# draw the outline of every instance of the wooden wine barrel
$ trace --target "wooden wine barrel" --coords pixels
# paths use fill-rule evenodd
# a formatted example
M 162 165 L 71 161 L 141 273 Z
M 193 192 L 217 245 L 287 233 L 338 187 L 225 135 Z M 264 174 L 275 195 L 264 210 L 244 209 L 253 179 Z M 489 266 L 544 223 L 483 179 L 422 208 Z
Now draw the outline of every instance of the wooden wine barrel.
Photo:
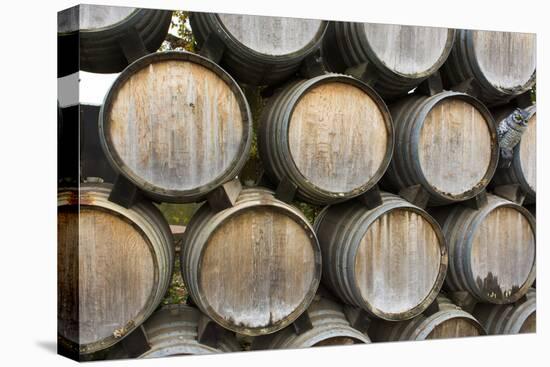
M 367 85 L 352 77 L 335 74 L 329 74 L 294 83 L 287 87 L 269 101 L 261 116 L 259 139 L 260 152 L 265 169 L 273 182 L 280 183 L 285 177 L 298 187 L 297 194 L 302 200 L 319 205 L 343 201 L 362 194 L 376 184 L 383 174 L 390 162 L 393 148 L 393 130 L 390 113 L 381 98 Z
M 391 321 L 397 321 L 412 318 L 426 309 L 436 297 L 442 285 L 447 270 L 447 254 L 444 237 L 438 224 L 425 211 L 394 195 L 382 192 L 382 205 L 370 210 L 361 203 L 352 201 L 327 207 L 316 217 L 315 226 L 323 256 L 323 283 L 346 303 L 364 310 L 373 316 Z
M 429 195 L 429 205 L 442 205 L 469 199 L 477 195 L 488 185 L 497 167 L 499 152 L 497 135 L 494 120 L 485 106 L 476 99 L 463 93 L 451 92 L 443 92 L 430 97 L 418 95 L 408 97 L 395 104 L 390 106 L 395 130 L 395 144 L 393 157 L 381 184 L 394 192 L 411 186 L 420 185 Z
M 346 317 L 342 305 L 327 299 L 316 296 L 315 300 L 310 306 L 307 311 L 313 328 L 298 334 L 292 325 L 276 333 L 258 337 L 253 341 L 251 349 L 288 349 L 305 348 L 323 346 L 346 345 L 370 343 L 368 336 L 353 328 Z
M 80 64 L 80 70 L 97 73 L 116 73 L 121 71 L 129 64 L 122 49 L 122 43 L 128 43 L 130 47 L 135 47 L 135 40 L 127 37 L 133 32 L 143 40 L 143 44 L 148 52 L 154 52 L 158 50 L 165 38 L 171 23 L 172 11 L 111 6 L 82 4 L 58 13 L 58 37 L 71 37 L 76 34 L 79 40 Z
M 536 35 L 527 33 L 469 30 L 457 30 L 456 40 L 452 51 L 441 70 L 444 78 L 444 82 L 448 88 L 473 78 L 475 85 L 479 87 L 480 99 L 490 105 L 501 103 L 526 92 L 533 86 L 536 80 Z
M 335 72 L 344 72 L 348 68 L 367 63 L 368 74 L 373 76 L 374 88 L 385 98 L 393 98 L 406 94 L 439 69 L 448 57 L 454 43 L 455 29 L 384 24 L 341 22 L 330 22 L 323 44 L 324 52 L 323 56 L 329 69 Z
M 151 316 L 143 325 L 143 329 L 149 343 L 151 349 L 145 351 L 136 358 L 155 358 L 185 355 L 194 355 L 211 354 L 227 352 L 233 352 L 242 350 L 234 334 L 220 328 L 217 333 L 215 343 L 205 344 L 201 343 L 198 339 L 198 327 L 200 318 L 203 317 L 198 309 L 185 305 L 177 305 L 165 305 L 154 313 Z M 129 358 L 129 356 L 122 347 L 116 349 L 109 355 L 108 359 L 116 359 Z
M 443 296 L 439 295 L 432 306 L 423 313 L 410 320 L 398 322 L 391 322 L 375 320 L 368 330 L 369 334 L 374 342 L 401 341 L 416 340 L 443 339 L 486 335 L 486 331 L 474 317 L 457 306 L 452 304 L 450 300 Z M 434 306 L 434 310 L 429 310 Z
M 192 218 L 187 227 L 181 253 L 182 274 L 190 295 L 201 311 L 223 327 L 242 334 L 254 336 L 273 332 L 282 329 L 294 321 L 311 303 L 320 281 L 321 273 L 321 254 L 315 234 L 307 220 L 299 210 L 276 199 L 271 191 L 260 188 L 244 189 L 238 197 L 235 206 L 216 213 L 207 205 L 203 205 Z
M 515 303 L 502 305 L 481 304 L 477 304 L 473 312 L 474 316 L 483 324 L 489 335 L 507 334 L 536 333 L 536 290 L 532 288 L 526 293 L 526 297 Z
M 107 95 L 100 114 L 100 139 L 107 158 L 115 169 L 151 197 L 162 201 L 175 202 L 190 202 L 202 199 L 207 193 L 236 176 L 246 161 L 251 141 L 251 117 L 249 107 L 241 90 L 234 80 L 218 66 L 206 58 L 186 52 L 162 52 L 146 56 L 133 63 L 120 74 L 113 84 Z
M 69 344 L 79 346 L 79 352 L 83 354 L 92 353 L 112 346 L 144 322 L 160 303 L 167 290 L 172 272 L 173 256 L 172 238 L 169 227 L 159 210 L 151 203 L 141 202 L 128 209 L 108 201 L 111 186 L 82 184 L 79 189 L 68 189 L 58 194 L 58 334 Z
M 242 83 L 253 85 L 268 85 L 280 83 L 296 72 L 304 59 L 320 48 L 321 41 L 328 23 L 320 20 L 247 15 L 204 13 L 193 12 L 190 17 L 190 21 L 194 36 L 200 48 L 204 47 L 207 42 L 224 49 L 221 65 Z
M 446 281 L 447 289 L 454 292 L 462 291 L 470 293 L 477 301 L 498 304 L 513 303 L 524 295 L 532 284 L 536 275 L 535 269 L 536 257 L 535 241 L 536 233 L 536 225 L 534 217 L 523 207 L 494 195 L 489 194 L 487 203 L 477 210 L 461 205 L 439 208 L 431 212 L 441 225 L 446 238 L 449 251 L 449 269 Z
M 496 172 L 491 183 L 492 187 L 511 184 L 519 184 L 521 188 L 526 194 L 526 203 L 534 203 L 536 199 L 536 131 L 537 125 L 536 110 L 536 106 L 532 106 L 527 109 L 534 114 L 529 118 L 527 128 L 524 132 L 520 141 L 514 149 L 512 161 L 508 168 L 497 168 Z M 513 108 L 506 108 L 495 113 L 495 121 L 499 122 L 513 112 Z

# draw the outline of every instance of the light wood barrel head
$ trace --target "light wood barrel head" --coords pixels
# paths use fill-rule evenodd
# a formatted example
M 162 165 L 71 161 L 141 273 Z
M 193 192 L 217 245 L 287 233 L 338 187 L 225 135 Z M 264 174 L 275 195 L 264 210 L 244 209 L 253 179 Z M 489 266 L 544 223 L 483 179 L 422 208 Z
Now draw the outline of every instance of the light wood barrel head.
M 67 33 L 77 31 L 92 31 L 113 26 L 122 21 L 138 10 L 138 9 L 130 7 L 108 6 L 85 4 L 82 4 L 59 13 L 58 20 L 58 32 L 63 33 Z
M 485 78 L 494 86 L 501 89 L 513 89 L 523 87 L 530 81 L 536 69 L 536 35 L 527 33 L 486 31 L 471 31 L 474 53 L 478 65 Z
M 529 119 L 528 126 L 521 139 L 519 149 L 519 157 L 523 173 L 529 186 L 536 192 L 536 121 L 536 114 Z
M 456 338 L 465 337 L 478 336 L 482 335 L 480 331 L 480 326 L 475 323 L 471 320 L 464 318 L 456 317 L 458 318 L 452 318 L 444 321 L 435 327 L 429 334 L 426 339 L 439 339 Z
M 366 37 L 373 51 L 382 63 L 390 69 L 400 74 L 413 77 L 418 77 L 428 73 L 444 61 L 449 51 L 449 30 L 445 28 L 410 26 L 386 24 L 375 24 L 365 23 L 364 26 Z
M 521 327 L 519 333 L 535 333 L 536 331 L 536 311 L 529 315 Z
M 141 311 L 145 308 L 154 291 L 153 287 L 158 276 L 158 272 L 150 244 L 138 228 L 121 216 L 108 210 L 80 205 L 80 213 L 61 206 L 58 213 L 59 227 L 59 252 L 66 255 L 78 264 L 78 288 L 64 289 L 62 293 L 72 294 L 78 300 L 79 328 L 78 342 L 83 345 L 97 343 L 105 339 L 116 338 L 117 334 L 124 335 L 129 327 L 133 328 L 135 324 L 127 325 L 133 320 L 137 323 Z M 74 289 L 78 289 L 78 295 L 74 295 Z M 60 273 L 62 279 L 66 274 Z M 66 317 L 62 313 L 61 318 Z
M 324 22 L 320 20 L 263 16 L 226 14 L 219 14 L 218 16 L 226 30 L 235 38 L 244 45 L 252 50 L 265 55 L 280 56 L 290 54 L 298 51 L 304 48 L 313 42 L 320 31 Z
M 456 98 L 446 98 L 436 104 L 429 112 L 421 129 L 418 146 L 418 153 L 420 166 L 427 181 L 436 190 L 446 195 L 459 196 L 479 186 L 490 168 L 494 147 L 489 127 L 490 123 L 475 106 L 462 99 Z
M 470 260 L 472 276 L 481 291 L 488 297 L 497 301 L 515 294 L 527 282 L 533 268 L 535 259 L 535 234 L 527 218 L 519 211 L 512 207 L 506 206 L 499 206 L 493 210 L 484 218 L 475 231 L 471 247 Z
M 396 314 L 405 313 L 419 305 L 433 292 L 439 274 L 442 256 L 439 239 L 433 226 L 426 218 L 414 211 L 404 208 L 399 208 L 387 212 L 381 216 L 371 225 L 361 241 L 355 259 L 355 280 L 363 298 L 377 312 L 384 312 L 388 318 Z
M 294 314 L 295 319 L 297 308 L 306 309 L 318 285 L 320 268 L 316 265 L 315 241 L 304 227 L 283 211 L 274 207 L 265 205 L 251 207 L 240 210 L 220 224 L 209 238 L 199 261 L 199 285 L 201 297 L 211 309 L 210 316 L 224 327 L 234 330 L 238 324 L 239 332 L 251 335 L 261 334 L 267 327 L 278 331 L 292 321 L 288 315 Z
M 208 68 L 193 62 L 176 59 L 155 61 L 136 71 L 116 89 L 112 96 L 107 118 L 107 134 L 115 153 L 123 163 L 131 176 L 144 181 L 149 185 L 162 190 L 185 191 L 196 189 L 211 183 L 232 169 L 238 156 L 243 148 L 245 122 L 236 94 L 222 78 Z
M 342 337 L 333 337 L 325 339 L 314 344 L 312 347 L 331 346 L 347 345 L 360 344 L 364 344 L 364 342 L 360 340 L 345 336 L 340 336 Z
M 341 82 L 328 82 L 313 87 L 299 100 L 292 114 L 288 130 L 288 143 L 294 163 L 305 179 L 321 189 L 335 193 L 346 193 L 369 183 L 380 169 L 390 148 L 389 134 L 382 111 L 375 101 L 364 91 L 356 86 Z

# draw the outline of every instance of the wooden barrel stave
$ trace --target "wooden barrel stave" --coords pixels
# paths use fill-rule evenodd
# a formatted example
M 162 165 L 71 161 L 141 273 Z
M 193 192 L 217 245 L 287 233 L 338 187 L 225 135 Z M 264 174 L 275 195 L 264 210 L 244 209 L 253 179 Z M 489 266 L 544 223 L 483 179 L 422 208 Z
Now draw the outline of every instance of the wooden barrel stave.
M 71 345 L 78 345 L 80 354 L 88 354 L 110 347 L 122 339 L 147 319 L 161 301 L 168 287 L 172 273 L 173 255 L 172 237 L 168 226 L 158 209 L 151 204 L 144 202 L 137 203 L 130 209 L 125 209 L 107 200 L 112 186 L 82 184 L 79 189 L 65 189 L 59 193 L 58 198 L 60 240 L 59 245 L 59 272 L 60 276 L 59 291 L 59 336 Z M 103 248 L 108 227 L 118 226 L 113 235 L 121 235 L 121 239 L 111 238 L 117 242 L 118 247 L 113 247 L 112 254 L 108 256 L 109 248 Z M 101 268 L 105 266 L 104 255 L 112 259 L 117 258 L 126 263 L 106 269 Z M 79 236 L 68 243 L 62 241 L 71 239 L 67 235 L 76 225 L 78 229 Z M 72 313 L 76 308 L 78 315 L 74 325 L 65 317 L 67 312 Z M 133 272 L 134 267 L 148 271 L 142 275 Z M 92 268 L 97 276 L 86 278 Z M 75 220 L 67 222 L 71 215 L 79 215 Z M 77 244 L 79 249 L 76 253 L 70 248 Z M 135 297 L 135 289 L 144 293 Z M 106 284 L 95 284 L 103 278 Z M 111 321 L 102 319 L 104 313 Z M 86 233 L 93 233 L 94 237 L 87 237 Z M 133 256 L 140 264 L 133 264 Z M 74 298 L 74 292 L 78 292 L 78 297 Z M 124 315 L 122 307 L 129 313 Z M 106 303 L 99 308 L 98 303 Z M 90 224 L 97 227 L 85 227 Z M 127 224 L 122 224 L 120 217 Z
M 204 45 L 210 34 L 216 35 L 225 47 L 224 53 L 221 64 L 225 68 L 241 82 L 252 85 L 271 85 L 280 83 L 294 74 L 298 69 L 303 60 L 318 49 L 327 26 L 327 22 L 319 20 L 319 27 L 313 38 L 302 48 L 293 52 L 281 55 L 271 55 L 246 46 L 228 31 L 218 14 L 193 12 L 190 18 L 192 28 L 197 41 L 200 46 Z M 253 18 L 278 19 L 274 17 L 241 16 Z M 248 32 L 258 32 L 262 31 L 251 28 Z M 277 18 L 284 20 L 291 18 Z M 308 20 L 295 20 L 304 22 Z
M 313 328 L 298 335 L 292 325 L 276 333 L 258 337 L 253 342 L 252 349 L 256 350 L 261 349 L 282 349 L 305 348 L 327 345 L 341 345 L 370 343 L 369 337 L 355 329 L 351 326 L 344 313 L 342 305 L 330 300 L 317 296 L 308 309 L 308 316 L 312 324 Z
M 487 186 L 497 167 L 499 153 L 496 129 L 492 116 L 486 108 L 476 99 L 463 93 L 451 92 L 443 92 L 430 97 L 417 95 L 408 97 L 390 106 L 396 135 L 394 153 L 387 171 L 381 181 L 382 186 L 396 192 L 409 186 L 420 185 L 429 195 L 429 205 L 443 205 L 466 200 L 475 196 Z M 469 124 L 476 127 L 476 145 L 469 142 L 466 137 L 467 129 L 464 121 L 456 119 L 456 113 L 468 109 Z M 437 140 L 431 143 L 423 140 L 429 138 Z M 485 129 L 485 133 L 481 134 L 481 128 Z M 445 120 L 440 116 L 446 114 Z
M 383 174 L 390 161 L 393 148 L 393 129 L 390 115 L 383 101 L 365 84 L 351 77 L 335 74 L 329 74 L 306 80 L 298 81 L 291 84 L 269 100 L 260 117 L 259 145 L 266 172 L 274 183 L 280 183 L 285 177 L 298 187 L 297 196 L 303 200 L 318 205 L 340 202 L 360 195 L 374 186 Z M 353 93 L 358 98 L 368 98 L 368 102 L 377 109 L 372 118 L 364 117 L 364 128 L 368 127 L 367 134 L 361 134 L 361 139 L 343 144 L 342 148 L 327 150 L 320 145 L 326 143 L 322 137 L 314 134 L 326 132 L 334 145 L 336 139 L 344 139 L 350 130 L 360 131 L 361 126 L 356 121 L 364 115 L 353 116 L 347 106 L 349 116 L 336 111 L 338 107 L 324 102 L 326 120 L 315 120 L 315 128 L 308 127 L 310 120 L 314 121 L 313 112 L 307 112 L 307 108 L 314 105 L 318 98 L 319 88 L 326 92 L 335 87 L 335 98 L 345 90 Z M 362 146 L 361 151 L 370 150 L 369 158 L 376 162 L 353 167 L 353 171 L 362 174 L 349 174 L 340 167 L 348 167 L 349 157 L 360 152 L 354 151 Z M 342 124 L 354 124 L 354 128 L 341 128 L 337 126 L 330 126 L 337 115 L 343 118 Z M 303 163 L 312 161 L 329 168 L 313 167 Z M 303 154 L 312 155 L 317 159 L 304 159 Z M 305 147 L 298 149 L 294 146 L 299 143 Z M 300 118 L 294 118 L 295 114 L 299 114 Z M 303 134 L 298 138 L 293 134 Z M 343 102 L 349 102 L 345 96 Z M 385 142 L 383 147 L 380 141 Z
M 536 289 L 530 288 L 525 296 L 525 300 L 514 303 L 501 305 L 485 304 L 480 303 L 474 308 L 473 315 L 484 325 L 489 335 L 509 334 L 532 333 L 536 332 Z
M 121 48 L 120 44 L 130 29 L 134 28 L 142 39 L 147 51 L 156 52 L 164 40 L 171 22 L 172 11 L 148 9 L 136 9 L 126 17 L 112 24 L 104 24 L 99 28 L 81 29 L 78 21 L 71 27 L 62 26 L 72 18 L 78 19 L 80 11 L 86 11 L 91 14 L 96 13 L 107 7 L 98 5 L 83 5 L 77 8 L 72 8 L 60 13 L 59 20 L 62 32 L 58 33 L 60 37 L 69 36 L 75 32 L 79 32 L 80 52 L 80 68 L 85 71 L 97 73 L 115 73 L 121 71 L 129 64 Z
M 435 208 L 430 212 L 441 225 L 447 241 L 449 252 L 449 271 L 446 281 L 447 288 L 453 292 L 466 291 L 479 301 L 497 304 L 512 303 L 524 296 L 535 279 L 535 224 L 535 220 L 528 210 L 516 204 L 494 195 L 487 194 L 488 203 L 478 210 L 472 209 L 462 205 L 458 205 L 447 207 Z M 473 251 L 483 251 L 484 246 L 487 247 L 487 254 L 483 255 L 484 263 L 491 264 L 491 268 L 482 280 L 480 275 L 484 268 L 476 257 Z M 489 255 L 496 253 L 508 259 L 512 259 L 516 262 L 507 267 L 508 260 L 504 262 Z M 488 245 L 499 246 L 491 250 Z M 500 228 L 499 232 L 494 233 L 494 228 Z M 484 236 L 493 240 L 488 240 L 479 236 Z
M 453 304 L 446 297 L 439 295 L 435 301 L 438 307 L 438 311 L 434 313 L 430 314 L 423 313 L 410 320 L 395 322 L 388 322 L 380 320 L 375 320 L 374 324 L 369 328 L 369 333 L 374 342 L 420 340 L 485 335 L 486 332 L 479 322 L 471 315 Z
M 321 257 L 315 233 L 303 215 L 296 209 L 274 198 L 272 191 L 260 188 L 242 190 L 234 207 L 215 213 L 206 204 L 200 208 L 187 226 L 181 254 L 182 275 L 194 302 L 202 311 L 223 327 L 242 334 L 254 336 L 274 332 L 285 327 L 296 319 L 309 305 L 319 284 L 321 272 Z M 278 307 L 282 301 L 286 306 Z M 286 288 L 292 282 L 292 288 Z
M 376 72 L 376 79 L 373 86 L 385 99 L 392 99 L 406 94 L 429 76 L 437 71 L 447 58 L 454 42 L 455 33 L 454 29 L 448 29 L 443 47 L 437 60 L 432 60 L 433 64 L 416 72 L 403 73 L 393 69 L 385 63 L 373 48 L 369 41 L 369 37 L 366 32 L 365 27 L 402 27 L 419 30 L 428 28 L 423 27 L 386 25 L 346 22 L 331 22 L 328 29 L 323 46 L 325 50 L 326 63 L 330 70 L 336 72 L 343 72 L 348 68 L 368 62 L 367 68 L 374 68 Z M 410 57 L 409 64 L 413 64 L 414 57 Z M 433 28 L 432 32 L 436 32 L 440 29 Z
M 479 98 L 489 105 L 497 105 L 502 104 L 515 97 L 526 92 L 534 85 L 536 78 L 536 62 L 532 66 L 531 72 L 526 69 L 533 61 L 529 58 L 534 57 L 536 44 L 531 47 L 530 42 L 534 42 L 534 34 L 525 34 L 509 32 L 466 30 L 457 30 L 456 41 L 446 63 L 441 67 L 444 84 L 448 89 L 473 78 L 480 90 Z M 515 70 L 522 72 L 532 73 L 529 78 L 520 84 L 506 87 L 500 86 L 488 80 L 487 71 L 482 70 L 475 45 L 475 39 L 491 38 L 492 36 L 498 44 L 498 37 L 524 37 L 525 41 L 518 41 L 520 46 L 528 45 L 528 50 L 519 50 L 510 51 L 510 46 L 506 47 L 502 44 L 494 49 L 502 54 L 492 57 L 492 60 L 505 60 L 510 64 L 504 64 L 508 69 L 507 73 L 503 71 L 502 77 L 506 77 L 510 74 L 515 74 Z M 517 54 L 525 57 L 518 58 L 515 63 L 509 60 Z M 482 46 L 479 52 L 486 49 Z M 521 69 L 518 65 L 522 65 Z
M 203 200 L 209 192 L 235 177 L 246 162 L 251 143 L 252 126 L 250 109 L 241 89 L 228 74 L 210 60 L 191 53 L 174 51 L 152 54 L 137 60 L 121 73 L 110 89 L 100 112 L 100 141 L 107 158 L 114 169 L 152 198 L 161 201 L 185 203 Z M 148 108 L 140 107 L 138 101 L 144 98 L 144 93 L 149 103 Z M 171 80 L 169 88 L 161 80 L 159 74 Z M 189 86 L 197 87 L 200 92 L 208 91 L 212 94 L 198 93 Z M 150 77 L 152 68 L 156 68 L 155 78 Z M 158 93 L 151 95 L 150 89 L 159 89 Z M 225 101 L 223 105 L 218 105 L 218 98 Z M 136 100 L 135 104 L 127 101 Z M 205 111 L 212 112 L 206 116 Z
M 436 222 L 422 210 L 394 195 L 382 193 L 383 204 L 370 210 L 358 202 L 349 202 L 328 207 L 323 210 L 316 219 L 315 226 L 323 256 L 323 283 L 335 293 L 345 303 L 361 308 L 375 317 L 393 321 L 412 318 L 423 311 L 436 298 L 444 279 L 447 266 L 447 255 L 443 235 Z M 378 225 L 404 225 L 405 227 L 392 229 L 389 233 L 396 236 L 382 239 L 388 241 L 386 249 L 399 248 L 405 243 L 409 246 L 419 246 L 426 251 L 424 255 L 413 259 L 418 262 L 417 266 L 426 271 L 422 274 L 423 288 L 408 298 L 399 290 L 400 285 L 384 278 L 386 292 L 381 296 L 369 295 L 374 286 L 360 285 L 359 280 L 365 277 L 368 282 L 369 277 L 364 272 L 362 259 L 368 263 L 369 236 L 376 236 Z M 411 258 L 406 253 L 387 257 L 396 262 L 390 268 L 406 267 Z M 402 302 L 397 306 L 386 303 L 386 298 L 395 293 L 400 293 Z M 425 237 L 422 241 L 415 243 L 408 233 L 412 231 L 418 237 L 417 230 Z M 410 239 L 400 239 L 397 232 Z M 410 251 L 418 254 L 420 249 Z M 382 240 L 371 243 L 381 243 Z M 380 272 L 384 273 L 381 267 Z

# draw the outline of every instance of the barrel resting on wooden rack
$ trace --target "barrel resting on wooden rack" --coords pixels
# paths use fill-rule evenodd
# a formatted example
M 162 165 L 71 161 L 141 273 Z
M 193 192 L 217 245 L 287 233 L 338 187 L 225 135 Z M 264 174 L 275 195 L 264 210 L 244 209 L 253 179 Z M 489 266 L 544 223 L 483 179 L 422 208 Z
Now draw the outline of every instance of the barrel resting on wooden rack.
M 143 331 L 149 343 L 150 348 L 141 353 L 137 358 L 153 358 L 183 355 L 192 355 L 211 354 L 229 352 L 233 352 L 242 350 L 234 334 L 220 328 L 212 342 L 207 344 L 201 343 L 198 339 L 199 318 L 204 317 L 198 309 L 185 305 L 166 305 L 157 310 L 143 325 Z M 111 352 L 107 359 L 114 359 L 129 358 L 128 354 L 119 343 L 116 348 Z
M 474 309 L 473 314 L 487 330 L 488 334 L 492 335 L 505 334 L 532 333 L 536 333 L 536 293 L 535 289 L 531 288 L 524 297 L 513 303 L 500 305 L 486 304 L 478 303 Z
M 244 95 L 237 83 L 222 69 L 210 60 L 192 53 L 171 51 L 155 53 L 139 59 L 118 76 L 107 95 L 100 114 L 100 139 L 107 158 L 115 170 L 153 199 L 171 202 L 190 202 L 203 199 L 210 192 L 222 184 L 235 178 L 247 160 L 251 142 L 251 116 L 249 107 Z
M 79 66 L 81 70 L 96 73 L 116 73 L 121 71 L 128 65 L 128 61 L 124 53 L 122 44 L 127 43 L 129 47 L 134 47 L 135 39 L 127 38 L 129 33 L 134 32 L 134 36 L 140 37 L 147 52 L 154 52 L 158 50 L 167 35 L 172 17 L 172 11 L 162 10 L 82 4 L 58 13 L 58 36 L 63 43 L 63 38 L 78 37 Z
M 448 89 L 467 81 L 474 83 L 474 89 L 479 89 L 479 98 L 489 105 L 502 104 L 515 97 L 528 91 L 536 81 L 536 35 L 528 33 L 470 30 L 457 30 L 457 34 L 455 44 L 446 62 L 441 69 L 444 83 Z
M 393 149 L 393 129 L 390 114 L 384 102 L 372 89 L 362 82 L 352 77 L 336 74 L 328 74 L 290 84 L 269 100 L 261 115 L 259 137 L 260 154 L 267 172 L 272 181 L 278 184 L 286 178 L 297 187 L 297 196 L 305 201 L 319 205 L 344 201 L 362 194 L 374 186 L 382 176 L 390 162 Z
M 252 342 L 252 349 L 286 349 L 305 348 L 323 346 L 346 345 L 370 343 L 369 337 L 351 326 L 344 312 L 343 305 L 328 299 L 318 296 L 306 311 L 313 327 L 298 334 L 292 325 L 276 333 L 258 337 Z
M 187 226 L 181 252 L 181 264 L 184 281 L 195 304 L 214 321 L 226 328 L 242 334 L 254 336 L 275 332 L 292 323 L 311 303 L 320 281 L 321 273 L 321 254 L 315 233 L 305 217 L 299 210 L 275 198 L 273 192 L 259 187 L 242 190 L 234 206 L 216 213 L 206 203 L 197 211 Z
M 489 183 L 496 169 L 499 155 L 498 140 L 493 117 L 484 105 L 476 99 L 466 94 L 454 92 L 442 92 L 431 96 L 415 95 L 407 97 L 390 106 L 395 132 L 395 146 L 392 160 L 382 181 L 382 186 L 396 192 L 409 187 L 419 185 L 429 194 L 429 205 L 444 205 L 469 199 L 480 193 Z
M 526 129 L 523 133 L 520 141 L 514 149 L 512 159 L 508 168 L 499 167 L 495 173 L 490 185 L 492 187 L 503 185 L 512 185 L 519 184 L 522 190 L 526 195 L 525 203 L 528 204 L 534 203 L 536 199 L 536 131 L 537 125 L 536 106 L 532 105 L 526 109 L 531 115 Z M 514 107 L 505 107 L 494 111 L 495 120 L 497 124 L 514 111 Z
M 169 227 L 159 210 L 151 203 L 141 201 L 128 210 L 107 200 L 112 186 L 97 184 L 82 184 L 79 189 L 62 189 L 58 195 L 58 332 L 62 343 L 77 349 L 82 354 L 92 353 L 112 346 L 144 322 L 160 303 L 169 285 L 173 263 L 173 242 Z
M 454 29 L 384 24 L 341 22 L 330 22 L 323 44 L 323 56 L 329 69 L 335 72 L 344 72 L 348 69 L 366 63 L 366 75 L 376 90 L 385 98 L 391 99 L 406 94 L 439 69 L 448 57 L 453 45 L 455 34 Z
M 535 219 L 527 209 L 514 203 L 494 195 L 487 194 L 487 203 L 476 210 L 465 205 L 457 205 L 432 209 L 430 213 L 436 218 L 441 225 L 446 238 L 449 251 L 449 267 L 446 282 L 447 289 L 452 292 L 467 292 L 477 301 L 499 304 L 515 302 L 525 294 L 531 286 L 536 275 L 535 237 L 536 233 Z
M 442 339 L 486 335 L 486 332 L 477 320 L 471 315 L 452 303 L 449 299 L 442 295 L 439 295 L 432 305 L 426 311 L 412 319 L 398 322 L 389 322 L 381 320 L 374 320 L 369 328 L 368 332 L 374 342 L 417 340 L 438 339 Z
M 396 321 L 412 318 L 425 310 L 437 296 L 443 283 L 447 267 L 447 254 L 444 237 L 438 224 L 425 211 L 394 195 L 382 192 L 382 205 L 370 210 L 363 204 L 356 201 L 352 201 L 327 207 L 316 217 L 315 226 L 323 256 L 323 284 L 343 301 L 348 304 L 362 309 L 376 317 L 391 321 Z
M 198 44 L 199 48 L 210 47 L 223 48 L 221 65 L 241 82 L 252 85 L 268 85 L 281 83 L 296 73 L 304 59 L 319 49 L 322 38 L 326 30 L 327 22 L 319 20 L 262 16 L 206 13 L 193 12 L 190 17 L 191 26 Z

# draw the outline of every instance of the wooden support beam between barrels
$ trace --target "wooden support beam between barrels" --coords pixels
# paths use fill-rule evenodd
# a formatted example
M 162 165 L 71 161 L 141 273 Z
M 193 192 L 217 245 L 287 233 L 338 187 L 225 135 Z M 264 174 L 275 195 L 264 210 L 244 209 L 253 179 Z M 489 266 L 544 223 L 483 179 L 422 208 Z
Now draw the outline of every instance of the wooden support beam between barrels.
M 207 199 L 208 203 L 212 209 L 216 211 L 220 211 L 231 207 L 235 205 L 236 200 L 242 189 L 240 179 L 236 178 L 226 183 L 225 183 L 207 195 Z

